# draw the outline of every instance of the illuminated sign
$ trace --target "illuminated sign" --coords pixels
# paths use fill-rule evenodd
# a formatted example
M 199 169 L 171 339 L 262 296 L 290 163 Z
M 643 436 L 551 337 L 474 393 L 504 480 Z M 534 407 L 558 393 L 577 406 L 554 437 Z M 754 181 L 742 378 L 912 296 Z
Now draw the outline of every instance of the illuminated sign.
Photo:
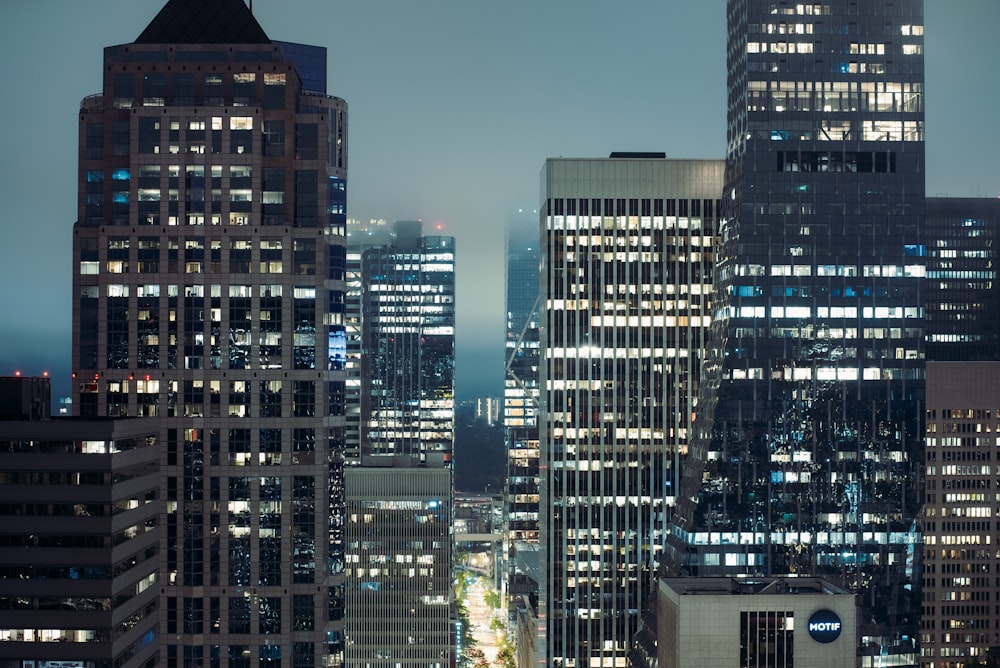
M 843 625 L 838 615 L 832 611 L 823 609 L 816 612 L 809 618 L 808 625 L 808 631 L 811 637 L 818 642 L 823 643 L 829 643 L 834 641 L 840 636 Z

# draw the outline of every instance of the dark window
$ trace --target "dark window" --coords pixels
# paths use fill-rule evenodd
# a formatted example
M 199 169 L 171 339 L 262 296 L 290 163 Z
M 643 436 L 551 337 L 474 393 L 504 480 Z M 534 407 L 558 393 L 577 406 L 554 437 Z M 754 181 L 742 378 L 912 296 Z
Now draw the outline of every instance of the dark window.
M 263 155 L 269 157 L 279 157 L 284 156 L 285 148 L 285 126 L 284 121 L 278 120 L 264 121 L 263 126 Z
M 295 147 L 295 155 L 296 159 L 307 160 L 314 160 L 319 158 L 318 145 L 318 124 L 296 124 Z
M 176 73 L 173 78 L 173 104 L 181 106 L 192 106 L 196 104 L 195 95 L 195 78 L 193 73 Z
M 157 118 L 149 117 L 140 117 L 138 125 L 138 147 L 139 153 L 145 153 L 149 154 L 158 152 L 160 137 L 160 123 Z
M 295 172 L 295 226 L 300 227 L 315 227 L 319 224 L 317 171 L 311 170 L 301 170 Z
M 103 125 L 99 123 L 88 123 L 86 127 L 86 155 L 87 159 L 99 160 L 104 158 L 103 143 Z

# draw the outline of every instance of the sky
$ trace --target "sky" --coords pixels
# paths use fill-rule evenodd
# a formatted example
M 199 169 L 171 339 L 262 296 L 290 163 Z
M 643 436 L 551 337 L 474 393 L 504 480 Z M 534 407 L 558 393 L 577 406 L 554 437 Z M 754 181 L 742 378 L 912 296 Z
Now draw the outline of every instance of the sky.
M 423 220 L 457 237 L 457 395 L 460 400 L 502 392 L 504 304 L 504 229 L 518 208 L 538 207 L 540 168 L 548 157 L 606 157 L 611 151 L 662 151 L 675 158 L 722 158 L 725 144 L 725 0 L 504 0 L 254 0 L 253 11 L 269 38 L 328 47 L 328 93 L 346 99 L 349 109 L 348 217 Z M 51 373 L 56 397 L 69 394 L 71 335 L 71 242 L 77 211 L 77 113 L 81 98 L 101 91 L 102 47 L 132 42 L 161 8 L 162 0 L 7 0 L 0 5 L 0 127 L 7 128 L 0 136 L 0 375 Z M 1000 196 L 1000 88 L 995 81 L 1000 62 L 1000 0 L 925 0 L 927 195 Z

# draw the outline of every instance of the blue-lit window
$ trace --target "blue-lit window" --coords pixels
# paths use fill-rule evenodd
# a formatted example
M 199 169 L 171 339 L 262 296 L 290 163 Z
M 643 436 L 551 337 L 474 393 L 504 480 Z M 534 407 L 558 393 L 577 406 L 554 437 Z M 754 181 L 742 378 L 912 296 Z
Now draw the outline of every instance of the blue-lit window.
M 128 181 L 130 178 L 130 173 L 128 169 L 115 169 L 112 173 L 112 179 L 116 181 Z
M 926 255 L 926 246 L 921 244 L 922 245 L 904 245 L 904 252 L 906 256 L 925 257 Z
M 328 370 L 340 370 L 345 368 L 346 364 L 346 332 L 342 329 L 331 329 L 328 333 Z
M 87 171 L 86 175 L 86 179 L 88 183 L 104 182 L 104 172 L 101 170 L 93 170 L 91 171 Z

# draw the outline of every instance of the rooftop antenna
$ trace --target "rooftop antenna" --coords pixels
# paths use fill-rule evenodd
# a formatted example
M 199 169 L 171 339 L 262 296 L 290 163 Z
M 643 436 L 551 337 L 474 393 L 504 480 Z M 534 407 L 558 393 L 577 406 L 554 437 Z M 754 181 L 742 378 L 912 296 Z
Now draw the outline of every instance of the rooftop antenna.
M 249 0 L 249 8 L 251 15 L 253 12 L 253 0 Z

